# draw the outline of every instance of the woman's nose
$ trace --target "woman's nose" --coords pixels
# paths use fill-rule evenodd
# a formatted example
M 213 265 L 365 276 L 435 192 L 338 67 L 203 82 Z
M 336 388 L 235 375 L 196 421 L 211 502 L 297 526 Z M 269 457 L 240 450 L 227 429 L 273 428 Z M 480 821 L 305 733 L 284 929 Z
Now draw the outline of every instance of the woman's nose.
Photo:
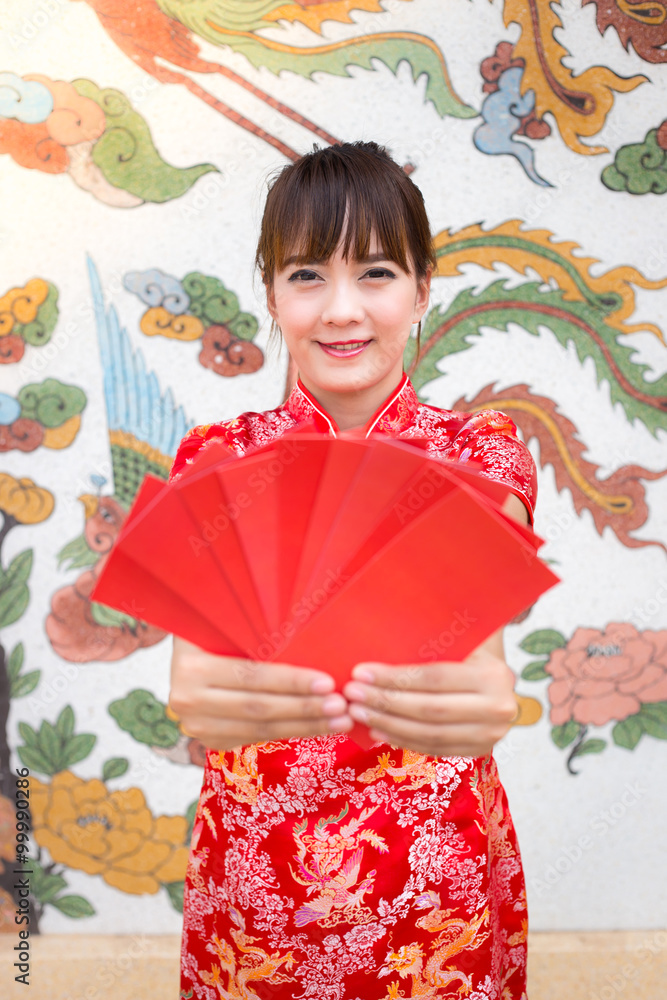
M 358 290 L 351 284 L 345 281 L 339 282 L 330 282 L 322 311 L 322 322 L 339 326 L 343 326 L 353 323 L 360 323 L 364 317 L 363 305 Z

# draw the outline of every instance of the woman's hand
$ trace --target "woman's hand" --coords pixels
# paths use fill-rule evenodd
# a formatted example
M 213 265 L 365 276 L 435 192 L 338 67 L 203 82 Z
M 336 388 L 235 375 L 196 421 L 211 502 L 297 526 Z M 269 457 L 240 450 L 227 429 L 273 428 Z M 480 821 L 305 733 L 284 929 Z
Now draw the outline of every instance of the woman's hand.
M 358 664 L 353 671 L 353 680 L 346 685 L 343 692 L 350 703 L 349 712 L 353 719 L 368 726 L 373 739 L 434 756 L 483 756 L 491 751 L 495 743 L 505 735 L 516 716 L 517 704 L 514 694 L 514 675 L 503 659 L 502 633 L 498 632 L 462 662 L 442 662 L 400 666 L 372 663 Z
M 269 662 L 258 662 L 211 654 L 180 638 L 174 637 L 169 704 L 188 734 L 201 740 L 207 747 L 223 751 L 242 745 L 298 737 L 306 737 L 349 731 L 353 726 L 344 697 L 334 691 L 334 679 L 322 671 Z

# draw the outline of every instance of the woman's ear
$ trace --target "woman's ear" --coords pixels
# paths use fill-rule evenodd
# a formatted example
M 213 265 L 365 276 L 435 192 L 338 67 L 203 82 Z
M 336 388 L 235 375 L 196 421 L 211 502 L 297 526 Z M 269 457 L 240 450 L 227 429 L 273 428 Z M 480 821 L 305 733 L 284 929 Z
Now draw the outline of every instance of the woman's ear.
M 277 309 L 275 297 L 275 292 L 273 283 L 267 283 L 265 280 L 266 297 L 268 310 L 273 320 L 277 322 Z
M 432 269 L 429 269 L 426 275 L 422 278 L 418 279 L 417 294 L 415 302 L 415 312 L 413 320 L 416 323 L 422 319 L 428 306 L 430 295 L 430 290 L 432 274 Z

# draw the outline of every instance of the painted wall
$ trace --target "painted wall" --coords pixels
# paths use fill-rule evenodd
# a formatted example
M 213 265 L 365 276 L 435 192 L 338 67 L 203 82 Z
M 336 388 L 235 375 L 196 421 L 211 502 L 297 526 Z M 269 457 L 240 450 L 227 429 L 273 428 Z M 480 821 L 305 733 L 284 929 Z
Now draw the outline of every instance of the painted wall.
M 43 932 L 177 932 L 189 830 L 205 754 L 167 714 L 169 639 L 128 610 L 122 615 L 89 602 L 91 586 L 146 470 L 165 478 L 180 437 L 192 425 L 280 404 L 292 376 L 284 353 L 268 351 L 268 317 L 252 262 L 263 192 L 270 173 L 316 142 L 362 138 L 385 143 L 424 191 L 440 260 L 418 365 L 409 351 L 405 363 L 424 402 L 469 411 L 490 405 L 511 414 L 541 470 L 536 530 L 547 540 L 543 553 L 564 581 L 507 630 L 507 653 L 516 674 L 523 715 L 497 751 L 523 849 L 533 930 L 647 928 L 664 924 L 664 741 L 667 737 L 667 350 L 667 238 L 666 3 L 656 0 L 648 17 L 626 2 L 519 0 L 209 0 L 195 5 L 177 0 L 5 0 L 0 15 L 0 447 L 1 571 L 0 762 L 2 766 L 0 929 L 15 932 L 11 867 L 16 854 L 14 811 L 16 768 L 31 769 L 34 916 Z

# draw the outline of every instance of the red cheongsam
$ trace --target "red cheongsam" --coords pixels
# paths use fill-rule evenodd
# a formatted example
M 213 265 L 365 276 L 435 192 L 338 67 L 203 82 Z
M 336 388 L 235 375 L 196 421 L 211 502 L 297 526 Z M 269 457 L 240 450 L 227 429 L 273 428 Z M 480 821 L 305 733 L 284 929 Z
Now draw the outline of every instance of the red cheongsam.
M 182 946 L 181 997 L 199 1000 L 292 1000 L 397 1000 L 401 998 L 465 998 L 469 1000 L 522 1000 L 525 996 L 527 917 L 524 878 L 514 829 L 493 756 L 434 758 L 380 743 L 365 751 L 344 735 L 253 744 L 225 753 L 209 750 L 192 840 L 186 881 Z M 420 403 L 406 374 L 364 429 L 405 439 L 427 436 L 430 454 L 481 466 L 484 475 L 504 483 L 532 511 L 536 488 L 534 463 L 510 419 L 498 411 L 453 412 Z M 283 405 L 263 413 L 249 412 L 226 422 L 194 428 L 182 441 L 171 472 L 173 481 L 207 440 L 222 440 L 238 455 L 277 438 L 308 420 L 325 434 L 337 435 L 336 423 L 299 381 Z

